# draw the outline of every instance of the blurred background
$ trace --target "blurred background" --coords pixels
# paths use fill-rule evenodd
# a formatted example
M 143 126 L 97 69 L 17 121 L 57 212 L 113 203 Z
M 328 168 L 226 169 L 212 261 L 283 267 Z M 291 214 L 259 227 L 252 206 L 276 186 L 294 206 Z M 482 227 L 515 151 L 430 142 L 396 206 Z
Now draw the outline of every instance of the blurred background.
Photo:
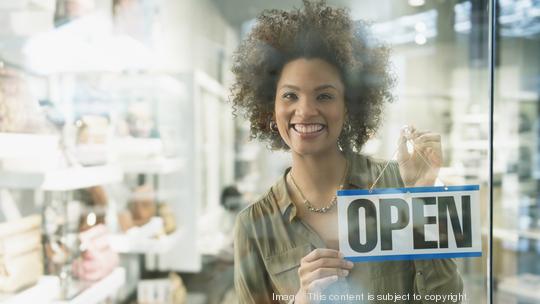
M 240 113 L 235 117 L 228 101 L 232 79 L 230 70 L 233 52 L 255 23 L 255 17 L 265 8 L 289 9 L 302 7 L 301 1 L 221 0 L 0 0 L 0 137 L 0 243 L 0 263 L 6 271 L 0 273 L 0 299 L 7 303 L 180 303 L 237 303 L 233 288 L 232 229 L 236 213 L 265 192 L 291 163 L 287 153 L 269 151 L 264 143 L 250 140 L 249 125 Z M 467 303 L 489 303 L 488 281 L 493 279 L 494 303 L 540 303 L 540 127 L 538 123 L 540 82 L 540 0 L 417 0 L 337 1 L 327 1 L 330 5 L 348 8 L 354 19 L 371 20 L 374 37 L 392 46 L 392 67 L 399 80 L 395 88 L 396 102 L 388 105 L 381 131 L 365 145 L 362 153 L 392 159 L 401 126 L 410 124 L 442 134 L 445 163 L 439 178 L 447 185 L 480 184 L 484 250 L 482 258 L 458 259 L 458 264 L 464 280 Z M 495 30 L 494 65 L 489 64 L 489 32 Z M 488 233 L 493 232 L 493 269 L 488 269 Z M 490 151 L 489 120 L 494 122 L 493 151 Z M 489 8 L 496 6 L 496 20 L 490 20 Z M 494 218 L 493 228 L 489 224 L 490 211 Z M 490 118 L 490 105 L 493 100 L 494 114 Z M 489 186 L 494 193 L 490 207 Z

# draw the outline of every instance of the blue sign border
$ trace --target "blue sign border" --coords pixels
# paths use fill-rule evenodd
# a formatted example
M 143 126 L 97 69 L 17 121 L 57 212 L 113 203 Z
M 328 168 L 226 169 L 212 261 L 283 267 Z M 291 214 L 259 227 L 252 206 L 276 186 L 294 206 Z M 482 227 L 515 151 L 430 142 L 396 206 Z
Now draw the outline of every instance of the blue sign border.
M 419 254 L 393 255 L 371 256 L 348 256 L 344 258 L 347 260 L 353 262 L 368 262 L 381 261 L 404 260 L 409 260 L 432 259 L 445 259 L 449 258 L 472 257 L 481 257 L 483 252 L 459 252 L 457 253 L 441 253 Z
M 360 189 L 340 190 L 336 193 L 339 196 L 371 195 L 389 194 L 412 193 L 419 193 L 442 192 L 472 191 L 478 191 L 480 187 L 479 185 L 464 185 L 462 186 L 444 186 L 422 187 L 396 188 L 392 188 L 374 189 L 370 191 L 369 189 Z

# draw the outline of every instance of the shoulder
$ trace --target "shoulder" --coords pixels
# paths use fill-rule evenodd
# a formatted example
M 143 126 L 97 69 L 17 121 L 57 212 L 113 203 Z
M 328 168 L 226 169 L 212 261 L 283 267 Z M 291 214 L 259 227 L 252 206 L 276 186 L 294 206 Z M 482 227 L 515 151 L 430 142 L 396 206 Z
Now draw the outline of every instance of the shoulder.
M 272 225 L 276 219 L 281 218 L 281 213 L 278 205 L 276 201 L 276 197 L 274 191 L 274 185 L 255 201 L 239 212 L 236 219 L 237 225 L 242 225 L 244 229 L 251 230 L 259 230 L 261 226 L 266 225 L 264 226 Z
M 254 202 L 250 204 L 239 212 L 237 217 L 239 221 L 244 223 L 253 221 L 258 219 L 263 216 L 273 213 L 273 195 L 271 187 L 261 196 Z

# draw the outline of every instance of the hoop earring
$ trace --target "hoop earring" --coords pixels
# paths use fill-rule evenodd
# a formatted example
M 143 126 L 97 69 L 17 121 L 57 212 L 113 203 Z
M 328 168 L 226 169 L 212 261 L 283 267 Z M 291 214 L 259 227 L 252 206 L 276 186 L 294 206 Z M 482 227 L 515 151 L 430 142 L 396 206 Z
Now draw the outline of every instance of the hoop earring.
M 279 131 L 277 125 L 277 123 L 273 120 L 271 119 L 269 122 L 269 128 L 272 132 L 276 132 L 277 133 Z
M 349 121 L 347 121 L 344 123 L 343 132 L 346 133 L 351 133 L 352 131 L 352 126 Z

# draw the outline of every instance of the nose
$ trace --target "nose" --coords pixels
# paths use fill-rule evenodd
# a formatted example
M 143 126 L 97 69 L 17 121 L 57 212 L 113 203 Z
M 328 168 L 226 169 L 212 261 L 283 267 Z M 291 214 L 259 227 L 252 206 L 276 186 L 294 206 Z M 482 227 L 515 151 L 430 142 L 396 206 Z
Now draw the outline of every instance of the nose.
M 316 101 L 311 98 L 307 97 L 302 97 L 297 104 L 297 107 L 295 113 L 299 116 L 304 117 L 308 117 L 317 115 L 318 111 L 316 103 Z

